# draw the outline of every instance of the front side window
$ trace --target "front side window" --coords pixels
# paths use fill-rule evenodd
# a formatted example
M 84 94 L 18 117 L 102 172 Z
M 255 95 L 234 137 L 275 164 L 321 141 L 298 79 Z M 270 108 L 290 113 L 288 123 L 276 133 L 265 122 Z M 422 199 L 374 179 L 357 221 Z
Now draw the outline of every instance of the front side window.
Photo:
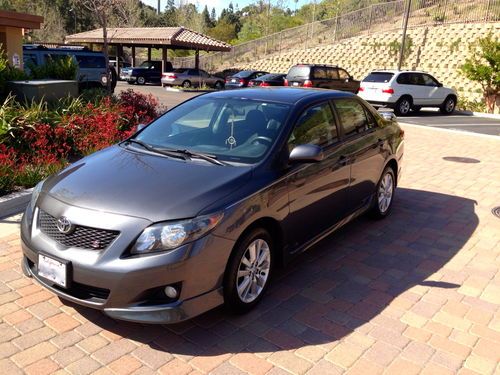
M 313 144 L 321 146 L 327 146 L 339 140 L 333 114 L 329 103 L 322 103 L 322 104 L 311 107 L 305 110 L 299 118 L 290 137 L 288 142 L 289 150 L 290 151 L 296 146 L 303 144 Z
M 410 74 L 408 73 L 403 73 L 399 75 L 396 80 L 398 84 L 410 84 Z
M 425 86 L 437 87 L 438 86 L 438 82 L 432 77 L 426 74 L 424 74 L 422 75 Z
M 366 111 L 362 104 L 356 100 L 352 99 L 340 99 L 334 101 L 334 104 L 340 119 L 344 132 L 345 136 L 349 136 L 362 133 L 372 128 L 376 125 L 376 122 L 372 115 Z
M 272 146 L 282 130 L 291 106 L 285 104 L 238 98 L 222 98 L 198 97 L 182 104 L 169 111 L 150 125 L 137 135 L 136 139 L 146 143 L 156 148 L 174 150 L 186 150 L 214 155 L 219 159 L 232 162 L 252 164 L 261 160 Z
M 344 70 L 342 69 L 340 69 L 338 70 L 339 74 L 339 79 L 342 80 L 346 80 L 350 78 L 349 74 Z

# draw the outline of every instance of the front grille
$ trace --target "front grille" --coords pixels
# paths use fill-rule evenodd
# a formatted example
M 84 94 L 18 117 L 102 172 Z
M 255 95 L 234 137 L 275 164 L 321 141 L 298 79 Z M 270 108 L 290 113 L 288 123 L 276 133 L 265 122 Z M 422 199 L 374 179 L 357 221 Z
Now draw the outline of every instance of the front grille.
M 93 250 L 101 250 L 107 248 L 118 235 L 119 231 L 106 230 L 77 225 L 72 232 L 67 234 L 60 232 L 57 226 L 57 219 L 44 211 L 40 210 L 39 215 L 38 225 L 41 231 L 55 241 L 67 247 L 74 247 Z

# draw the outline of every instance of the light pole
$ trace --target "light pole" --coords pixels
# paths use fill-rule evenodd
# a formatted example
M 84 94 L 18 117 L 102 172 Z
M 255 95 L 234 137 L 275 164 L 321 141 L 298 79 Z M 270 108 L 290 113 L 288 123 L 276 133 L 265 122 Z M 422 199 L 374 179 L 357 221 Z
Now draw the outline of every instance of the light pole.
M 77 30 L 76 21 L 77 21 L 76 18 L 76 10 L 72 8 L 70 8 L 69 11 L 71 13 L 73 13 L 74 17 L 74 33 L 75 35 L 77 31 L 76 28 Z
M 158 0 L 157 14 L 159 15 L 160 14 L 161 4 L 161 0 Z
M 398 70 L 401 70 L 402 62 L 403 62 L 404 54 L 406 39 L 407 28 L 409 16 L 411 5 L 411 0 L 408 0 L 407 5 L 404 16 L 403 23 L 403 29 L 402 40 L 400 50 L 398 65 Z

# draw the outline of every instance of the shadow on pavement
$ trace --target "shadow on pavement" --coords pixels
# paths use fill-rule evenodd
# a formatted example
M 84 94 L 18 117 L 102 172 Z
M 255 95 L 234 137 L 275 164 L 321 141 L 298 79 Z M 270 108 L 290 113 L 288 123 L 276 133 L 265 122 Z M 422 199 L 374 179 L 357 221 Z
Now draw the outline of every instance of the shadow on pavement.
M 348 335 L 354 330 L 378 316 L 392 300 L 416 285 L 431 288 L 453 289 L 461 286 L 455 283 L 427 279 L 442 268 L 465 244 L 479 223 L 475 211 L 476 201 L 454 196 L 399 187 L 391 216 L 376 222 L 362 216 L 293 261 L 286 269 L 277 270 L 270 289 L 260 305 L 254 311 L 242 316 L 231 316 L 222 308 L 217 308 L 190 321 L 170 326 L 144 325 L 115 321 L 94 310 L 74 305 L 78 312 L 95 324 L 118 335 L 144 343 L 158 350 L 189 356 L 208 356 L 245 351 L 266 352 L 300 348 L 307 345 L 330 344 Z M 401 324 L 398 319 L 391 319 L 384 316 L 388 320 L 385 324 Z M 453 281 L 461 280 L 460 273 L 452 274 Z

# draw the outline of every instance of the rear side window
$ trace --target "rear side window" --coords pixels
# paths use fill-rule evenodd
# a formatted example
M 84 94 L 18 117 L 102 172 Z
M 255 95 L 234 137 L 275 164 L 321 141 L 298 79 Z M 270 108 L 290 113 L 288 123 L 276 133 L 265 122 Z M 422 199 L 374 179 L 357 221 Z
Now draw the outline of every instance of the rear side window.
M 363 81 L 363 82 L 384 83 L 386 83 L 390 81 L 394 75 L 393 73 L 381 72 L 371 72 Z M 400 75 L 398 78 L 398 83 L 400 83 L 399 80 Z
M 367 112 L 361 103 L 356 100 L 350 99 L 341 99 L 333 101 L 340 119 L 344 132 L 345 136 L 350 136 L 356 134 L 362 133 L 374 127 L 376 124 L 375 120 L 372 115 Z
M 80 68 L 99 68 L 104 69 L 105 67 L 105 60 L 104 56 L 99 56 L 81 55 L 77 55 L 76 58 L 78 62 Z
M 313 144 L 321 146 L 326 146 L 335 142 L 338 140 L 338 135 L 332 111 L 329 103 L 322 103 L 322 104 L 311 107 L 305 110 L 299 118 L 288 142 L 290 152 L 295 146 L 303 144 Z
M 37 64 L 37 59 L 35 54 L 32 54 L 24 53 L 23 60 L 24 58 L 24 62 L 25 66 L 26 64 L 30 65 L 32 64 L 36 66 Z
M 326 68 L 320 67 L 315 67 L 314 69 L 313 78 L 316 79 L 326 79 L 327 77 L 327 73 Z
M 410 84 L 410 74 L 408 73 L 403 73 L 399 75 L 396 80 L 398 84 Z
M 308 66 L 293 66 L 289 71 L 287 77 L 288 79 L 299 78 L 309 78 L 311 70 L 312 69 Z

